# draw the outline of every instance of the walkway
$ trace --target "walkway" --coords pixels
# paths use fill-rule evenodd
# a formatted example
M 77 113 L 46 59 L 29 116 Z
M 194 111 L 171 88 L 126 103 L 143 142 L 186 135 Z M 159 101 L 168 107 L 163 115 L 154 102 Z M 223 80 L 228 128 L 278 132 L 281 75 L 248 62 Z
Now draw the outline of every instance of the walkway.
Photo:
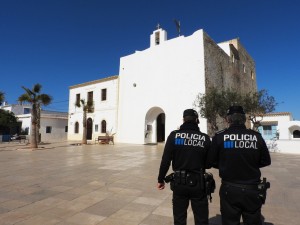
M 66 142 L 40 146 L 39 150 L 32 151 L 23 144 L 14 143 L 6 144 L 0 143 L 0 225 L 132 225 L 172 225 L 171 192 L 168 188 L 162 191 L 156 190 L 157 174 L 164 145 L 152 146 L 116 144 L 112 145 L 96 145 L 76 146 Z M 263 214 L 268 225 L 295 225 L 300 224 L 300 166 L 300 155 L 295 155 L 272 153 L 272 166 L 263 169 L 263 174 L 271 183 L 271 188 L 268 193 L 267 203 L 263 207 Z M 210 205 L 210 225 L 220 225 L 218 189 L 213 196 L 213 201 Z M 188 225 L 194 225 L 191 210 L 189 211 Z M 215 175 L 218 188 L 220 182 L 216 170 L 211 170 Z

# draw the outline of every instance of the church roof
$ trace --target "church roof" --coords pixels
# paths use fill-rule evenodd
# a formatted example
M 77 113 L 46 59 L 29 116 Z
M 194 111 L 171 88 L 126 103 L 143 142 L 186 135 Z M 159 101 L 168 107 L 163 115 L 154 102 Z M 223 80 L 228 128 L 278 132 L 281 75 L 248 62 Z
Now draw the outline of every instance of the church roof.
M 72 89 L 80 87 L 88 86 L 88 85 L 100 83 L 116 79 L 118 79 L 119 76 L 117 75 L 113 76 L 112 76 L 96 80 L 83 83 L 75 85 L 69 87 L 69 89 Z
M 275 112 L 273 113 L 268 113 L 264 115 L 266 116 L 291 116 L 291 113 L 289 112 Z

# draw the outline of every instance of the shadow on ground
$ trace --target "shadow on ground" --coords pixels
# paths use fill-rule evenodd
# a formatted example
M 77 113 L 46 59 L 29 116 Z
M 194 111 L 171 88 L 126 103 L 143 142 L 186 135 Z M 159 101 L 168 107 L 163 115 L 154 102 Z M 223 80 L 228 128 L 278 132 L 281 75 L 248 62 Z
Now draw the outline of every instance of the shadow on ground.
M 209 225 L 222 225 L 221 216 L 222 215 L 218 214 L 216 216 L 209 219 Z M 275 225 L 272 223 L 264 221 L 265 220 L 264 216 L 263 219 L 264 222 L 263 225 Z M 242 222 L 241 225 L 244 225 Z

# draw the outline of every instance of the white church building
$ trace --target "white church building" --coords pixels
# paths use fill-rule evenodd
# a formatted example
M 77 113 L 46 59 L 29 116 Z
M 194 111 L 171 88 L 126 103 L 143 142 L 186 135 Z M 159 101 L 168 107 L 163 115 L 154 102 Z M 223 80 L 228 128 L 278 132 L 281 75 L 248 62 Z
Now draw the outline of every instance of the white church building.
M 94 109 L 87 114 L 87 140 L 93 140 L 104 133 L 114 134 L 115 142 L 141 144 L 151 144 L 165 141 L 171 131 L 178 128 L 182 123 L 182 114 L 185 109 L 194 107 L 194 102 L 198 93 L 205 93 L 208 88 L 215 87 L 222 89 L 229 88 L 246 92 L 257 90 L 255 67 L 254 61 L 241 44 L 237 38 L 217 44 L 201 29 L 188 36 L 181 36 L 171 39 L 167 39 L 167 33 L 163 28 L 159 28 L 150 35 L 150 47 L 144 50 L 135 52 L 131 54 L 120 58 L 119 75 L 111 76 L 106 78 L 75 85 L 69 88 L 69 105 L 68 140 L 81 140 L 83 132 L 83 109 L 75 106 L 75 102 L 83 99 L 94 102 Z M 206 119 L 201 118 L 199 127 L 204 132 L 209 132 Z

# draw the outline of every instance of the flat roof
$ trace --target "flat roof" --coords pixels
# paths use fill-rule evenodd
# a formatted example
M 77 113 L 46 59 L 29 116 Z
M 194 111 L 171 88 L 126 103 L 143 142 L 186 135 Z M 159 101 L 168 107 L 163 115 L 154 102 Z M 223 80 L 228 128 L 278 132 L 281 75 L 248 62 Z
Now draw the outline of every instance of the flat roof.
M 120 76 L 116 75 L 114 76 L 112 76 L 96 80 L 83 83 L 75 85 L 69 87 L 69 89 L 73 89 L 75 88 L 82 87 L 90 85 L 104 82 L 116 79 Z

